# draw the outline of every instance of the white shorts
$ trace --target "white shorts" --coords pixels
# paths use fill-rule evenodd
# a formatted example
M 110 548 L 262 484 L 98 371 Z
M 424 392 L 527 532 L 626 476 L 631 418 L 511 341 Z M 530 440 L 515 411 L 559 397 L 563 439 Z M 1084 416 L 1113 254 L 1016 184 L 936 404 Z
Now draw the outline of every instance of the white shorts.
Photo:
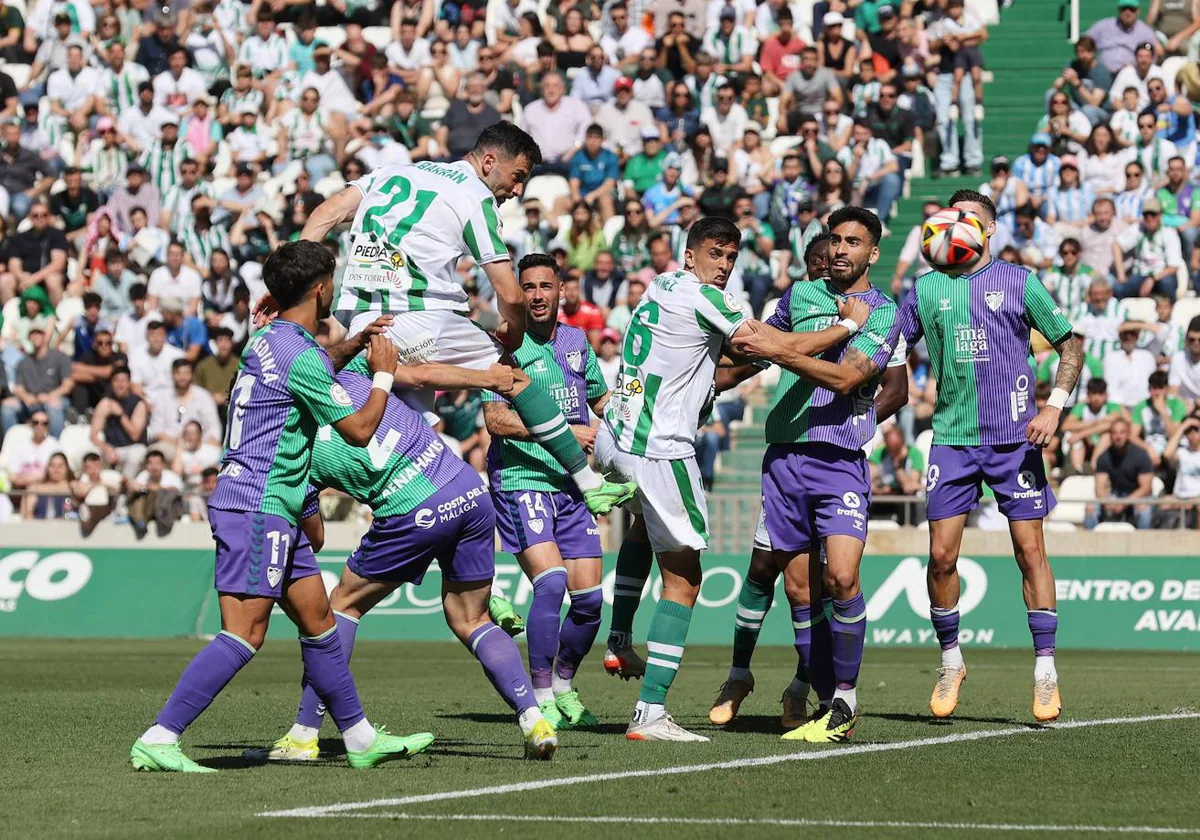
M 386 333 L 398 349 L 400 364 L 411 365 L 433 362 L 453 365 L 474 370 L 485 370 L 497 363 L 505 351 L 502 346 L 476 323 L 464 315 L 448 309 L 393 313 L 393 322 Z M 434 411 L 436 392 L 432 389 L 398 388 L 396 395 L 425 418 L 430 425 L 435 425 L 438 419 Z M 360 333 L 380 316 L 380 312 L 362 312 L 354 316 L 349 325 L 349 337 Z
M 618 448 L 606 424 L 601 424 L 596 441 L 595 451 L 597 467 L 611 479 L 636 482 L 638 486 L 636 497 L 628 507 L 634 513 L 643 516 L 651 546 L 655 553 L 685 549 L 705 550 L 708 545 L 708 525 L 707 506 L 696 457 L 668 460 L 647 458 L 626 453 Z
M 393 313 L 393 322 L 386 333 L 398 349 L 400 364 L 412 365 L 430 362 L 444 363 L 474 370 L 486 370 L 498 361 L 504 352 L 502 346 L 476 323 L 463 314 L 448 310 L 427 310 Z M 380 316 L 380 312 L 362 312 L 354 316 L 349 326 L 350 338 L 359 333 Z

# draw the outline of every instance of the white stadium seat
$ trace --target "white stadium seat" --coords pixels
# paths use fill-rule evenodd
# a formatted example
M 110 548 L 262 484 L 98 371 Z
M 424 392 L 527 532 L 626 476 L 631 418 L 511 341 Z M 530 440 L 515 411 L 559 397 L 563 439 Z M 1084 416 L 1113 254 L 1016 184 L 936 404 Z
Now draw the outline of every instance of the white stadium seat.
M 1165 83 L 1167 91 L 1171 93 L 1175 91 L 1176 78 L 1179 72 L 1187 63 L 1187 58 L 1183 56 L 1171 56 L 1162 61 L 1160 67 Z
M 915 447 L 924 457 L 927 464 L 934 436 L 931 428 L 919 433 L 914 443 Z
M 67 460 L 72 471 L 78 473 L 81 469 L 84 456 L 91 452 L 98 452 L 97 448 L 93 445 L 90 439 L 90 427 L 82 424 L 66 425 L 59 438 L 60 447 Z
M 1050 520 L 1058 522 L 1067 522 L 1079 525 L 1083 523 L 1086 514 L 1085 503 L 1095 500 L 1095 478 L 1091 476 L 1076 475 L 1064 479 L 1057 492 L 1058 504 L 1050 515 Z
M 1094 529 L 1095 533 L 1110 532 L 1108 533 L 1123 532 L 1132 532 L 1137 530 L 1133 524 L 1126 522 L 1101 522 L 1096 525 Z
M 30 65 L 22 64 L 8 64 L 3 67 L 3 71 L 12 78 L 15 85 L 18 89 L 22 88 L 28 80 L 30 75 Z
M 316 41 L 324 43 L 334 49 L 340 48 L 346 39 L 346 34 L 344 28 L 339 26 L 327 26 L 325 27 L 318 27 L 315 36 Z
M 558 175 L 549 174 L 547 175 L 539 175 L 529 180 L 523 192 L 523 200 L 536 199 L 541 202 L 544 214 L 552 213 L 556 201 L 561 197 L 570 195 L 570 187 L 566 178 Z
M 798 146 L 802 141 L 802 137 L 791 135 L 776 136 L 770 143 L 769 149 L 772 154 L 777 157 L 781 156 L 787 151 Z
M 385 26 L 371 26 L 363 28 L 362 35 L 366 41 L 376 47 L 377 50 L 383 51 L 391 41 L 391 31 L 389 27 Z
M 1200 298 L 1181 298 L 1176 302 L 1171 319 L 1171 323 L 1186 329 L 1191 320 L 1200 314 Z
M 1151 298 L 1134 297 L 1136 298 L 1127 298 L 1123 301 L 1129 320 L 1153 323 L 1157 321 L 1156 302 Z
M 615 215 L 604 223 L 603 230 L 606 242 L 611 244 L 617 235 L 623 230 L 625 222 L 624 216 L 620 215 Z
M 10 428 L 4 436 L 3 443 L 0 447 L 0 470 L 8 471 L 10 460 L 15 452 L 26 449 L 32 441 L 32 428 L 27 424 L 19 424 Z

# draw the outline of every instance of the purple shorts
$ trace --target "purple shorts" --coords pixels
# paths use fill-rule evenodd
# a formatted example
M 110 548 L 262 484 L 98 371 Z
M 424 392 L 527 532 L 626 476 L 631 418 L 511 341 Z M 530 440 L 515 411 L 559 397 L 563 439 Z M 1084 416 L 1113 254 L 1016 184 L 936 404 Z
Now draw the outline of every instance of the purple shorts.
M 256 512 L 228 511 L 208 508 L 209 520 L 216 546 L 214 583 L 217 592 L 275 598 L 280 598 L 285 583 L 318 574 L 319 570 L 310 544 L 297 525 L 280 516 Z
M 505 551 L 516 554 L 532 546 L 547 542 L 555 542 L 563 559 L 601 558 L 602 552 L 599 530 L 595 520 L 578 492 L 506 491 L 493 490 L 492 494 L 502 546 Z
M 931 447 L 927 477 L 927 519 L 932 521 L 958 516 L 976 508 L 982 493 L 982 482 L 986 482 L 995 494 L 1000 512 L 1010 520 L 1044 519 L 1055 506 L 1056 500 L 1048 483 L 1040 449 L 1027 442 L 1000 446 L 961 446 L 935 445 Z
M 767 529 L 773 549 L 794 552 L 810 548 L 814 541 L 837 535 L 851 536 L 866 543 L 871 486 L 869 466 L 863 453 L 823 443 L 799 444 L 771 444 L 764 457 L 762 487 Z
M 347 567 L 358 576 L 371 580 L 402 583 L 420 583 L 432 562 L 437 559 L 445 580 L 469 582 L 493 579 L 495 567 L 494 546 L 495 512 L 487 491 L 475 473 L 467 472 L 436 493 L 413 511 L 399 516 L 376 518 L 359 545 L 347 560 Z

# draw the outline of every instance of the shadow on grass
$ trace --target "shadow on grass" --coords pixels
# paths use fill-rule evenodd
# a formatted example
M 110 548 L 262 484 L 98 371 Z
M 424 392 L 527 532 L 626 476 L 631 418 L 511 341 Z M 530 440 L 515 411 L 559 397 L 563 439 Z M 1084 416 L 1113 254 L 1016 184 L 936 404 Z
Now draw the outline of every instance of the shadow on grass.
M 936 718 L 929 714 L 869 712 L 863 712 L 861 717 L 893 721 L 907 723 L 924 724 L 935 727 L 944 727 L 951 726 L 956 722 L 984 723 L 1023 726 L 1033 729 L 1042 728 L 1040 724 L 1025 720 L 1006 717 L 990 717 L 955 715 L 949 718 Z

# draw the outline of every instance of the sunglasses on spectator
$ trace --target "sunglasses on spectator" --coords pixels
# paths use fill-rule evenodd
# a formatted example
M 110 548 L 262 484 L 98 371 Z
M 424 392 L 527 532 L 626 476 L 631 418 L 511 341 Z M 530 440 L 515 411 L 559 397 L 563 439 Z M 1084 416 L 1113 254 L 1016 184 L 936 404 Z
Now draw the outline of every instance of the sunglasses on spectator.
M 34 212 L 29 214 L 29 218 L 33 219 L 42 218 L 48 218 L 49 214 L 45 212 Z
M 879 97 L 882 99 L 886 98 L 889 99 L 893 99 L 897 97 L 897 93 L 881 92 Z
M 482 53 L 482 52 L 478 54 L 478 59 L 482 61 L 483 60 L 492 60 L 494 57 L 494 55 L 490 53 Z
M 734 97 L 730 95 L 723 95 L 717 97 L 717 102 L 733 102 Z
M 640 206 L 631 206 L 625 209 L 626 215 L 642 215 L 644 211 Z
M 1125 173 L 1126 178 L 1140 178 L 1143 173 L 1137 170 L 1130 170 Z
M 30 425 L 37 427 L 44 427 L 48 426 L 48 420 L 34 419 L 30 421 Z
M 1060 251 L 1060 256 L 1076 256 L 1080 254 L 1080 252 L 1078 249 L 1070 248 L 1065 248 Z

